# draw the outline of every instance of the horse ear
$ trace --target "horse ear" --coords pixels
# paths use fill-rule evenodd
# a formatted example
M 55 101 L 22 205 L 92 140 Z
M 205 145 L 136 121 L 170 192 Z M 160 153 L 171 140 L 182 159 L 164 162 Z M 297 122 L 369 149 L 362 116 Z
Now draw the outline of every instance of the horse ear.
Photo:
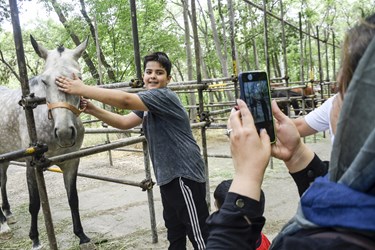
M 48 54 L 48 50 L 42 46 L 37 43 L 35 39 L 34 39 L 32 35 L 30 35 L 30 39 L 33 47 L 35 51 L 38 55 L 40 57 L 46 60 Z
M 84 42 L 83 42 L 75 48 L 74 53 L 74 57 L 77 59 L 81 57 L 83 52 L 86 48 L 88 44 L 89 37 L 87 37 Z

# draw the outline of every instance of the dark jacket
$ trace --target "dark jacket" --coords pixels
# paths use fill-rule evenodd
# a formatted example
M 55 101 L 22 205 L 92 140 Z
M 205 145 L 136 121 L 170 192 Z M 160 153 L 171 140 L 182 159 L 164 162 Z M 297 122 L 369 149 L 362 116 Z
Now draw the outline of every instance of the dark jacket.
M 263 217 L 264 199 L 258 201 L 233 193 L 228 193 L 227 197 L 221 209 L 210 216 L 207 221 L 210 233 L 208 240 L 207 249 L 234 249 L 238 250 L 245 249 L 256 249 L 255 242 L 265 223 L 265 218 Z M 375 249 L 375 243 L 371 238 L 351 232 L 338 232 L 333 229 L 322 228 L 316 229 L 298 230 L 295 234 L 285 236 L 275 245 L 271 245 L 273 249 L 282 250 L 305 249 L 303 250 L 323 249 L 338 250 Z M 322 162 L 316 155 L 309 165 L 303 170 L 292 175 L 297 185 L 300 195 L 302 195 L 316 177 L 322 176 L 326 174 L 328 170 L 327 164 Z

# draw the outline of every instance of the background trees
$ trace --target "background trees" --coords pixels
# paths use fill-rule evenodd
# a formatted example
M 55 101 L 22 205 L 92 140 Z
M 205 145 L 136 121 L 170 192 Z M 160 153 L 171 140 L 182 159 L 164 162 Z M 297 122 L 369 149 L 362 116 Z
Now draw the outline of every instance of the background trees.
M 19 1 L 20 19 L 30 20 L 21 26 L 23 32 L 26 57 L 30 76 L 40 73 L 42 63 L 34 53 L 29 42 L 29 33 L 52 49 L 61 43 L 68 47 L 73 47 L 89 35 L 90 44 L 84 57 L 84 75 L 87 83 L 98 84 L 98 62 L 94 35 L 97 30 L 104 83 L 128 81 L 136 77 L 132 33 L 130 5 L 128 1 L 82 0 L 78 1 L 60 0 L 37 0 L 32 1 Z M 345 30 L 362 16 L 372 13 L 375 9 L 373 1 L 329 0 L 318 1 L 274 0 L 266 3 L 268 14 L 268 36 L 269 42 L 268 53 L 271 63 L 270 71 L 271 77 L 284 77 L 286 65 L 291 82 L 300 80 L 301 58 L 301 49 L 298 28 L 298 16 L 300 12 L 303 31 L 303 63 L 306 70 L 305 76 L 317 74 L 317 42 L 314 38 L 319 30 L 322 41 L 328 41 L 327 49 L 321 41 L 323 61 L 328 68 L 325 72 L 325 78 L 334 78 L 333 59 L 333 45 L 328 45 L 334 41 L 337 48 L 336 57 L 339 58 L 339 46 Z M 251 1 L 245 0 L 232 1 L 235 16 L 231 17 L 228 7 L 228 0 L 196 0 L 199 41 L 200 42 L 202 73 L 203 78 L 212 78 L 230 76 L 234 72 L 231 58 L 232 48 L 230 42 L 230 17 L 233 18 L 236 49 L 238 57 L 236 62 L 240 70 L 259 69 L 266 69 L 264 49 L 264 12 L 258 7 L 263 7 L 264 2 L 260 0 Z M 136 0 L 140 52 L 141 56 L 153 51 L 166 51 L 174 64 L 173 77 L 176 82 L 195 78 L 194 50 L 191 23 L 190 0 Z M 15 54 L 8 10 L 8 1 L 0 0 L 0 80 L 2 85 L 18 86 L 16 68 Z M 284 59 L 284 50 L 282 44 L 281 22 L 277 17 L 281 17 L 281 2 L 284 10 L 284 20 L 290 24 L 285 26 L 285 48 L 287 63 Z M 325 62 L 325 52 L 329 61 Z M 38 10 L 38 16 L 32 16 Z M 312 34 L 310 39 L 306 33 Z

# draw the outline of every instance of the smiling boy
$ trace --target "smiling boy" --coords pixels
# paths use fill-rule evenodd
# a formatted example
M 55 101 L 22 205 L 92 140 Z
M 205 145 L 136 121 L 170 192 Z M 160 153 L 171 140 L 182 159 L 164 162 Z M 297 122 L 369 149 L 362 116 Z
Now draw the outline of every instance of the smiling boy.
M 200 150 L 192 134 L 187 113 L 177 95 L 167 87 L 171 79 L 171 63 L 167 55 L 162 52 L 156 52 L 144 57 L 144 73 L 143 80 L 147 90 L 136 94 L 124 92 L 119 90 L 106 89 L 85 85 L 77 76 L 73 75 L 73 80 L 65 77 L 57 77 L 56 83 L 61 91 L 72 94 L 84 96 L 118 108 L 133 110 L 134 111 L 124 116 L 99 108 L 86 100 L 82 100 L 86 108 L 85 113 L 91 114 L 111 126 L 121 129 L 129 129 L 141 124 L 146 138 L 157 183 L 159 185 L 163 207 L 163 216 L 167 230 L 168 240 L 170 244 L 169 249 L 186 249 L 186 234 L 196 249 L 205 249 L 208 234 L 208 230 L 205 221 L 209 214 L 205 198 L 206 192 L 204 163 L 201 157 Z

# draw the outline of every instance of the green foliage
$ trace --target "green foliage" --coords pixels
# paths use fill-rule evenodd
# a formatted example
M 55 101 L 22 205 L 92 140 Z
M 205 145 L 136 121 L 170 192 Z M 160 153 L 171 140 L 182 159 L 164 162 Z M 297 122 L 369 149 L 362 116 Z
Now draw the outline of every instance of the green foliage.
M 96 69 L 99 68 L 95 43 L 90 30 L 96 24 L 100 47 L 108 66 L 114 73 L 116 79 L 110 79 L 106 68 L 102 65 L 103 83 L 129 81 L 137 76 L 134 51 L 130 5 L 129 2 L 117 0 L 110 1 L 100 0 L 86 0 L 84 3 L 90 23 L 82 16 L 80 4 L 76 1 L 55 1 L 67 21 L 63 24 L 55 18 L 40 18 L 31 22 L 36 24 L 23 27 L 25 54 L 30 76 L 40 73 L 43 62 L 34 52 L 29 42 L 30 33 L 48 48 L 52 49 L 61 44 L 68 48 L 75 47 L 70 33 L 74 33 L 81 41 L 91 35 L 87 52 Z M 285 47 L 289 75 L 292 80 L 299 81 L 301 55 L 304 59 L 305 77 L 309 68 L 317 66 L 317 56 L 316 27 L 319 27 L 320 37 L 326 32 L 328 39 L 332 39 L 332 30 L 335 30 L 336 56 L 340 55 L 339 46 L 346 29 L 361 17 L 373 12 L 375 8 L 369 1 L 359 0 L 354 2 L 347 0 L 338 1 L 334 0 L 315 1 L 309 0 L 305 1 L 283 0 L 284 18 L 289 24 L 285 24 Z M 172 76 L 176 80 L 187 75 L 185 48 L 184 26 L 182 18 L 182 7 L 180 2 L 168 0 L 157 1 L 151 0 L 137 0 L 136 10 L 140 57 L 155 51 L 165 51 L 173 62 Z M 234 10 L 234 36 L 240 69 L 256 69 L 256 58 L 260 69 L 265 69 L 266 64 L 263 11 L 245 1 L 232 1 Z M 196 4 L 201 54 L 209 77 L 222 77 L 222 67 L 212 37 L 212 32 L 205 3 Z M 213 12 L 223 52 L 228 59 L 228 71 L 232 71 L 229 21 L 230 15 L 226 1 L 212 0 Z M 280 20 L 268 15 L 267 23 L 268 49 L 269 55 L 277 55 L 279 68 L 285 65 L 283 53 L 282 28 Z M 12 36 L 0 26 L 0 48 L 6 61 L 17 72 Z M 0 63 L 0 79 L 3 85 L 8 85 L 16 80 L 8 67 Z M 48 0 L 38 0 L 39 8 L 44 8 L 46 14 L 52 16 L 56 15 L 52 2 Z M 0 25 L 9 22 L 6 0 L 0 0 Z M 280 1 L 269 1 L 267 5 L 268 11 L 279 17 L 281 10 Z M 92 77 L 86 64 L 82 60 L 85 81 L 90 84 L 96 84 L 97 80 Z M 301 13 L 302 21 L 304 52 L 301 52 L 298 28 L 299 24 L 298 13 Z M 308 42 L 308 31 L 311 35 L 311 51 Z M 21 15 L 25 15 L 22 2 L 20 0 Z M 332 49 L 328 49 L 328 57 L 332 60 Z M 262 7 L 263 1 L 254 1 L 256 5 Z M 253 51 L 254 46 L 257 52 L 257 58 Z M 330 76 L 334 75 L 330 66 Z M 194 45 L 192 36 L 190 42 Z M 321 55 L 324 59 L 324 50 Z

